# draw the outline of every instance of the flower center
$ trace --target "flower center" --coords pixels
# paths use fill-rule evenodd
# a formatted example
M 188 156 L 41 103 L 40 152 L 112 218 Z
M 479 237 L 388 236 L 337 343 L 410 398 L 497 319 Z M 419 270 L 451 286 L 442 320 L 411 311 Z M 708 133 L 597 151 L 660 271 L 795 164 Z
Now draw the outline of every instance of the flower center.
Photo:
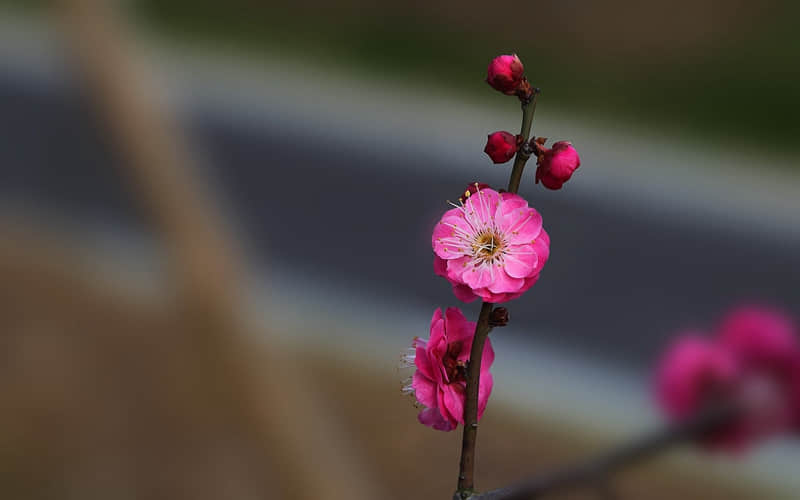
M 449 383 L 461 382 L 466 380 L 466 364 L 458 360 L 457 358 L 462 346 L 462 342 L 455 342 L 448 345 L 448 349 L 443 358 L 444 369 Z
M 495 234 L 493 231 L 489 230 L 478 235 L 472 245 L 473 254 L 484 261 L 488 262 L 492 262 L 502 254 L 505 247 L 505 243 L 502 238 Z

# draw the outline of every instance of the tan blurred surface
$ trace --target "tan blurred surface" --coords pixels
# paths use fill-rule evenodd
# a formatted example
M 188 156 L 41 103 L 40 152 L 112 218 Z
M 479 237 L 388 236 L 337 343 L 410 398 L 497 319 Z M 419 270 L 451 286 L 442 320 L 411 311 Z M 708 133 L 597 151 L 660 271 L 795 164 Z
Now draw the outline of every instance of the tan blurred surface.
M 279 498 L 261 485 L 281 482 L 282 461 L 259 436 L 258 424 L 247 418 L 247 410 L 224 389 L 232 375 L 198 349 L 194 321 L 167 305 L 140 300 L 94 278 L 90 259 L 63 251 L 64 242 L 4 224 L 0 256 L 4 361 L 0 367 L 5 410 L 0 415 L 0 494 L 3 498 L 104 499 L 129 498 Z M 303 388 L 326 413 L 302 416 L 304 409 L 288 402 L 298 397 L 289 393 L 285 399 L 262 401 L 265 410 L 298 419 L 283 421 L 284 428 L 300 425 L 304 416 L 315 426 L 339 425 L 331 448 L 318 455 L 310 448 L 304 458 L 316 468 L 325 468 L 320 456 L 362 457 L 359 473 L 378 484 L 382 498 L 449 498 L 455 478 L 459 433 L 440 433 L 417 424 L 412 403 L 398 392 L 399 380 L 313 351 L 287 353 L 313 385 Z M 494 410 L 482 421 L 478 462 L 478 484 L 485 488 L 504 485 L 536 470 L 576 459 L 603 444 L 550 422 L 504 415 Z M 658 461 L 622 475 L 614 483 L 621 498 L 749 499 L 767 498 L 743 484 L 715 484 L 701 473 Z M 255 393 L 270 379 L 286 382 L 285 375 L 266 365 L 252 374 Z M 257 359 L 260 345 L 249 344 L 245 347 Z M 596 498 L 591 491 L 582 496 L 552 498 Z M 332 491 L 325 498 L 350 498 Z

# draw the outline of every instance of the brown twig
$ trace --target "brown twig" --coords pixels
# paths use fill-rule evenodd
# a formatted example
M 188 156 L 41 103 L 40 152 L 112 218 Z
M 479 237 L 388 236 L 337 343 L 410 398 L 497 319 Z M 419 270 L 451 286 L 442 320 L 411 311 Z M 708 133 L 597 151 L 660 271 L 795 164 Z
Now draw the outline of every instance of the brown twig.
M 464 411 L 464 425 L 458 485 L 458 490 L 455 498 L 467 498 L 471 495 L 474 488 L 474 462 L 478 423 L 478 399 L 480 380 L 481 362 L 485 341 L 490 331 L 489 320 L 492 309 L 492 303 L 484 302 L 481 309 L 475 332 L 470 354 L 470 360 L 467 371 L 466 396 Z
M 517 193 L 525 166 L 530 154 L 524 150 L 526 144 L 530 138 L 530 134 L 533 118 L 535 112 L 537 100 L 540 90 L 538 88 L 533 89 L 532 98 L 528 101 L 523 101 L 522 104 L 523 117 L 520 135 L 522 138 L 522 145 L 516 155 L 509 181 L 507 190 L 512 193 Z
M 493 303 L 483 302 L 476 328 L 471 351 L 466 384 L 466 397 L 464 409 L 464 428 L 462 438 L 462 447 L 457 491 L 454 496 L 455 500 L 465 499 L 474 494 L 474 469 L 477 428 L 478 399 L 482 356 L 484 344 L 490 330 L 489 319 L 492 311 Z M 523 115 L 520 135 L 523 146 L 517 152 L 509 181 L 508 192 L 517 193 L 526 162 L 530 156 L 529 152 L 525 150 L 525 145 L 529 139 L 539 90 L 533 89 L 531 98 L 522 100 L 522 106 Z
M 499 489 L 471 496 L 469 500 L 531 500 L 551 491 L 584 485 L 601 480 L 622 468 L 651 457 L 675 445 L 702 437 L 711 431 L 730 422 L 739 415 L 739 409 L 733 406 L 721 406 L 712 408 L 680 423 L 658 430 L 604 454 L 583 462 L 539 476 L 514 486 Z

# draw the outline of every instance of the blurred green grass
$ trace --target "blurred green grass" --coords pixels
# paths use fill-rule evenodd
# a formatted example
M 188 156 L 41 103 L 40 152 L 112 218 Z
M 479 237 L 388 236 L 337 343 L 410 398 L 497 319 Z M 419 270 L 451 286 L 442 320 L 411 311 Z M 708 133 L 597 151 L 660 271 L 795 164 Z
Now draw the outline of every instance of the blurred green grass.
M 712 141 L 722 146 L 767 147 L 778 153 L 800 153 L 800 121 L 800 39 L 797 32 L 800 3 L 769 0 L 757 4 L 736 0 L 674 0 L 668 4 L 641 5 L 634 0 L 617 0 L 599 3 L 576 0 L 571 2 L 506 0 L 503 5 L 473 0 L 447 0 L 437 3 L 371 3 L 364 0 L 343 0 L 333 3 L 315 0 L 293 3 L 262 3 L 249 0 L 232 0 L 224 4 L 203 0 L 141 0 L 132 4 L 136 16 L 158 35 L 189 42 L 295 56 L 310 63 L 324 61 L 390 78 L 436 84 L 468 97 L 486 95 L 487 89 L 482 83 L 488 61 L 498 53 L 517 52 L 522 58 L 533 84 L 542 88 L 550 105 L 575 116 L 606 122 L 622 122 L 692 138 L 696 142 Z
M 400 79 L 424 80 L 466 94 L 488 91 L 481 83 L 488 60 L 500 52 L 517 52 L 523 58 L 533 83 L 543 89 L 549 101 L 570 113 L 603 120 L 625 120 L 694 136 L 696 140 L 727 142 L 756 141 L 780 151 L 800 152 L 800 121 L 800 40 L 796 29 L 800 13 L 800 3 L 766 3 L 758 8 L 743 2 L 711 3 L 699 27 L 687 26 L 682 19 L 696 15 L 702 1 L 669 4 L 682 12 L 662 21 L 676 24 L 651 38 L 648 23 L 658 24 L 660 12 L 637 11 L 621 22 L 639 23 L 645 26 L 622 36 L 605 33 L 603 29 L 620 31 L 620 21 L 604 28 L 623 9 L 632 7 L 628 2 L 611 2 L 596 14 L 600 17 L 576 27 L 560 18 L 543 28 L 550 21 L 536 17 L 539 10 L 555 18 L 563 13 L 544 1 L 540 10 L 534 3 L 507 3 L 508 9 L 518 8 L 519 19 L 497 18 L 498 6 L 477 2 L 442 3 L 442 9 L 460 8 L 459 15 L 426 10 L 412 2 L 404 6 L 373 5 L 356 0 L 331 4 L 310 0 L 298 4 L 265 5 L 244 0 L 230 2 L 223 8 L 216 2 L 181 0 L 144 0 L 138 4 L 140 15 L 160 31 L 200 40 L 223 40 L 234 45 L 275 50 L 312 59 L 322 58 Z M 689 29 L 697 42 L 686 44 L 676 31 Z M 713 30 L 708 21 L 717 19 L 720 26 Z M 573 9 L 581 9 L 587 2 L 576 2 Z M 642 50 L 636 46 L 647 37 Z

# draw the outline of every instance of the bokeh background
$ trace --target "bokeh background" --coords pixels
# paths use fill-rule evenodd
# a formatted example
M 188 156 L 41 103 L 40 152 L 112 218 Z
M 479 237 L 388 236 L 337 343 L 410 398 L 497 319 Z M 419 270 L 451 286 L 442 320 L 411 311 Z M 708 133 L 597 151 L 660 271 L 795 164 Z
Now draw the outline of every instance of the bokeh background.
M 0 489 L 7 498 L 451 498 L 461 438 L 419 426 L 413 402 L 402 395 L 400 357 L 415 335 L 425 337 L 433 308 L 457 305 L 447 282 L 433 275 L 429 230 L 469 181 L 504 185 L 511 165 L 493 166 L 482 152 L 486 133 L 519 127 L 519 104 L 492 91 L 483 81 L 488 60 L 499 53 L 518 52 L 540 96 L 533 134 L 575 143 L 584 164 L 561 192 L 550 192 L 535 184 L 529 167 L 520 192 L 541 212 L 552 241 L 552 255 L 537 286 L 510 305 L 512 324 L 493 333 L 495 389 L 478 444 L 478 486 L 488 489 L 591 454 L 660 425 L 650 396 L 652 364 L 670 338 L 685 328 L 711 329 L 724 310 L 743 302 L 764 302 L 800 315 L 800 141 L 798 5 L 792 2 L 697 1 L 649 2 L 360 2 L 145 1 L 2 1 L 0 5 L 0 268 L 3 277 L 0 445 Z M 780 441 L 733 459 L 682 449 L 612 479 L 618 498 L 797 499 L 797 445 Z M 552 498 L 599 498 L 592 488 Z M 477 316 L 478 304 L 462 306 L 468 317 Z

